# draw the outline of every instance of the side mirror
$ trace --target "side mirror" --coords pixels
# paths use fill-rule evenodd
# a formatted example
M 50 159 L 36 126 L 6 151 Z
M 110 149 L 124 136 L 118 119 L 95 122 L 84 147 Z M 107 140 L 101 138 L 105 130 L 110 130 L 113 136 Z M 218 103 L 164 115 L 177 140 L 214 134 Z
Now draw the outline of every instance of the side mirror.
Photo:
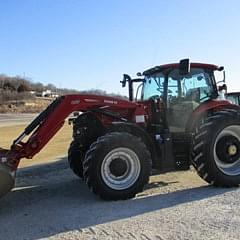
M 225 70 L 223 70 L 223 76 L 223 80 L 217 81 L 216 84 L 223 83 L 221 82 L 225 83 L 226 81 L 226 77 Z M 222 70 L 218 70 L 221 71 L 222 71 Z
M 125 74 L 123 74 L 123 80 L 119 82 L 122 83 L 122 87 L 125 87 L 126 86 L 126 82 L 129 81 L 131 81 L 131 77 L 129 75 Z
M 142 75 L 142 73 L 141 72 L 137 72 L 136 76 L 137 75 L 139 77 L 143 76 Z
M 216 70 L 221 71 L 225 70 L 224 69 L 224 68 L 225 67 L 221 66 Z
M 190 63 L 189 59 L 182 59 L 181 61 L 180 59 L 179 66 L 179 74 L 182 75 L 186 75 L 190 73 Z

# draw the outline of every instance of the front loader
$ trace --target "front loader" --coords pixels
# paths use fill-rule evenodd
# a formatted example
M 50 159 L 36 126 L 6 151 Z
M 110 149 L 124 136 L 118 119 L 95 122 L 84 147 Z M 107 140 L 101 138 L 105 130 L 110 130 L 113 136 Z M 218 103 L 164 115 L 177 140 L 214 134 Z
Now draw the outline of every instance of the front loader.
M 223 71 L 223 67 L 219 67 L 211 64 L 195 63 L 190 64 L 188 59 L 184 59 L 179 63 L 162 65 L 146 70 L 135 79 L 125 74 L 121 85 L 125 86 L 128 82 L 129 92 L 129 100 L 120 99 L 112 97 L 91 95 L 68 95 L 57 98 L 35 119 L 13 143 L 10 150 L 0 149 L 0 196 L 4 195 L 13 188 L 18 164 L 22 158 L 31 158 L 40 151 L 63 125 L 66 118 L 73 112 L 81 112 L 78 116 L 72 119 L 73 129 L 73 140 L 69 147 L 68 158 L 70 167 L 77 176 L 84 180 L 90 189 L 101 198 L 108 200 L 115 200 L 133 198 L 147 184 L 152 168 L 157 169 L 163 172 L 189 169 L 190 164 L 194 166 L 199 176 L 210 184 L 218 186 L 238 186 L 240 182 L 240 115 L 239 106 L 232 104 L 228 101 L 218 99 L 218 90 L 215 77 L 215 71 Z M 137 91 L 141 95 L 134 98 L 134 83 L 138 84 Z

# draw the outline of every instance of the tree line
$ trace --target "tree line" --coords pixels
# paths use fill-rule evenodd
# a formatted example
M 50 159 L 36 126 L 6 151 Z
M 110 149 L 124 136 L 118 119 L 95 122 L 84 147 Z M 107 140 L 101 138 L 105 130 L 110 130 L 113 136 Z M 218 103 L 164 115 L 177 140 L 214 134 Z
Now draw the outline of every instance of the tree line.
M 34 83 L 26 78 L 18 76 L 12 77 L 2 74 L 0 74 L 0 89 L 13 92 L 19 92 L 19 93 L 23 92 L 32 91 L 39 92 L 43 91 L 47 89 L 54 90 L 56 90 L 56 87 L 52 84 L 44 85 L 41 83 Z
M 35 96 L 30 93 L 32 91 L 36 93 L 45 91 L 46 90 L 50 90 L 60 95 L 73 94 L 77 93 L 82 94 L 89 94 L 111 96 L 117 97 L 126 98 L 118 94 L 108 94 L 106 91 L 97 89 L 92 89 L 88 90 L 80 91 L 74 89 L 58 88 L 54 85 L 50 83 L 46 85 L 43 84 L 39 82 L 35 83 L 28 79 L 23 77 L 18 76 L 12 77 L 2 74 L 0 74 L 0 104 L 2 104 L 6 102 L 6 101 L 32 99 Z

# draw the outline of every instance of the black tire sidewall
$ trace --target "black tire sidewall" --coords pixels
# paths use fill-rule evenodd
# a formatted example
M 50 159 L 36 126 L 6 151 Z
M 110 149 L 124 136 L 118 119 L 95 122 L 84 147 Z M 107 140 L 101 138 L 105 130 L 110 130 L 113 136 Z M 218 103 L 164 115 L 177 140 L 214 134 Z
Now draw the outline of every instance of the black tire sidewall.
M 223 183 L 224 186 L 227 181 L 230 185 L 235 185 L 240 183 L 240 174 L 236 176 L 237 175 L 234 176 L 228 175 L 221 171 L 217 165 L 217 164 L 214 158 L 214 146 L 217 138 L 221 131 L 228 127 L 232 125 L 238 125 L 240 128 L 239 120 L 237 119 L 233 119 L 230 115 L 226 115 L 226 118 L 219 118 L 219 120 L 216 120 L 214 124 L 209 129 L 209 133 L 207 136 L 206 145 L 204 155 L 210 159 L 206 162 L 208 169 L 208 174 L 216 179 L 216 182 Z
M 90 152 L 87 153 L 86 156 L 90 154 L 93 162 L 89 164 L 91 164 L 89 171 L 90 176 L 93 186 L 95 194 L 96 193 L 105 199 L 124 199 L 132 197 L 138 192 L 141 191 L 143 186 L 148 179 L 150 174 L 151 169 L 150 154 L 147 150 L 145 144 L 141 142 L 138 138 L 130 134 L 126 133 L 119 133 L 119 136 L 117 137 L 116 133 L 111 133 L 105 138 L 100 137 L 96 145 L 99 147 L 95 147 L 94 151 L 91 152 L 91 146 L 90 148 Z M 101 170 L 103 161 L 107 154 L 113 150 L 120 147 L 129 149 L 133 151 L 137 155 L 140 165 L 140 172 L 138 178 L 133 185 L 126 189 L 122 190 L 116 190 L 109 187 L 104 181 L 101 175 Z
M 68 152 L 68 160 L 70 167 L 74 173 L 75 174 L 80 178 L 83 178 L 83 168 L 82 163 L 84 156 L 83 150 L 80 147 L 78 142 L 74 141 L 70 144 L 70 146 Z

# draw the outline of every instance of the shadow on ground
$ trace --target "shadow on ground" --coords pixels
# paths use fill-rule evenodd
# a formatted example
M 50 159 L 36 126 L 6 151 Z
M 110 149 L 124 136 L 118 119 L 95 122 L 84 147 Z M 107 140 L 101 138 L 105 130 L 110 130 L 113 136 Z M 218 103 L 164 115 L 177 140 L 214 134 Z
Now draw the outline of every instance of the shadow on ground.
M 37 239 L 45 237 L 49 237 L 60 233 L 92 226 L 117 220 L 123 219 L 158 210 L 211 197 L 222 194 L 228 191 L 232 191 L 232 189 L 226 189 L 207 187 L 200 187 L 189 189 L 185 189 L 165 194 L 159 194 L 136 198 L 131 200 L 111 202 L 106 202 L 101 200 L 91 193 L 83 182 L 74 176 L 66 163 L 66 158 L 60 161 L 31 168 L 22 169 L 18 174 L 17 188 L 0 201 L 0 239 Z M 161 182 L 155 185 L 153 183 L 145 188 L 160 187 L 169 184 L 165 182 Z

